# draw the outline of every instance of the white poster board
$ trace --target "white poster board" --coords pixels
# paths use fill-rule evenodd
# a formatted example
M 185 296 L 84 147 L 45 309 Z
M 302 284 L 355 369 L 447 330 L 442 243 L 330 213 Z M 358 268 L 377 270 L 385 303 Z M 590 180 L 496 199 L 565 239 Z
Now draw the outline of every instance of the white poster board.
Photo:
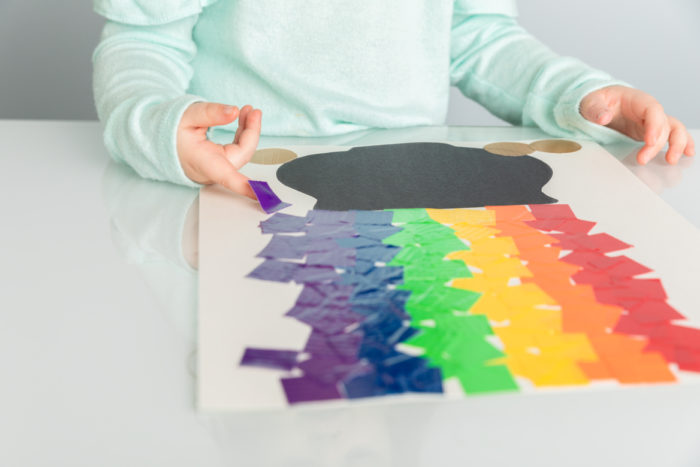
M 256 280 L 244 277 L 263 261 L 255 256 L 269 241 L 269 237 L 261 234 L 257 224 L 268 217 L 254 201 L 229 193 L 218 187 L 206 187 L 200 193 L 200 263 L 198 385 L 198 407 L 203 410 L 257 410 L 289 407 L 279 381 L 282 372 L 238 365 L 245 348 L 250 346 L 289 349 L 302 349 L 309 333 L 308 327 L 283 315 L 294 303 L 303 286 Z M 658 197 L 617 160 L 594 143 L 583 142 L 581 151 L 569 154 L 549 154 L 537 152 L 531 155 L 552 167 L 554 175 L 542 191 L 571 206 L 578 218 L 598 222 L 592 233 L 605 232 L 635 247 L 625 255 L 655 271 L 649 277 L 661 278 L 669 298 L 668 302 L 686 316 L 692 325 L 700 324 L 700 295 L 697 290 L 700 273 L 700 232 Z M 303 216 L 315 203 L 314 199 L 282 184 L 276 178 L 277 165 L 249 164 L 241 171 L 253 180 L 265 180 L 282 200 L 292 204 L 284 213 Z M 400 401 L 463 397 L 462 393 L 447 386 L 445 395 L 409 395 L 329 402 L 333 404 L 384 403 L 391 400 Z M 324 146 L 320 147 L 287 147 L 301 156 L 344 150 L 350 148 Z M 680 383 L 700 381 L 699 375 L 685 373 L 680 376 Z M 611 388 L 608 382 L 569 390 L 593 390 Z M 477 143 L 462 144 L 451 142 L 455 146 L 483 147 Z

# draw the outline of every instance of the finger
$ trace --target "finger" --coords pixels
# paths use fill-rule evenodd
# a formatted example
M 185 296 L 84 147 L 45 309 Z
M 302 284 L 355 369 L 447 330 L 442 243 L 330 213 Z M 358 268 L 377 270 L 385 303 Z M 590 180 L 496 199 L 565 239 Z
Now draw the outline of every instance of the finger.
M 229 190 L 252 199 L 257 199 L 248 182 L 250 179 L 237 171 L 231 163 L 223 156 L 209 158 L 202 164 L 201 169 L 206 178 L 211 182 L 223 186 Z
M 644 142 L 648 145 L 658 145 L 659 140 L 663 139 L 662 135 L 669 122 L 662 106 L 655 101 L 648 106 L 644 112 L 643 120 L 644 130 Z
M 694 138 L 688 132 L 688 142 L 684 151 L 684 155 L 691 157 L 695 155 L 695 145 Z
M 228 159 L 236 169 L 239 169 L 249 162 L 256 150 L 259 139 L 261 127 L 261 120 L 262 114 L 259 109 L 253 109 L 247 114 L 246 118 L 245 125 L 242 129 L 237 143 L 233 143 L 225 146 L 224 148 L 227 154 Z
M 660 134 L 649 140 L 654 142 L 652 143 L 646 142 L 644 147 L 640 151 L 637 158 L 639 163 L 643 165 L 647 164 L 651 160 L 660 152 L 667 142 L 670 134 L 670 126 L 667 120 L 661 124 Z
M 667 117 L 662 106 L 656 100 L 644 103 L 644 109 L 642 113 L 642 120 L 645 146 L 640 151 L 638 155 L 638 162 L 643 165 L 647 163 L 654 158 L 665 144 L 670 131 Z
M 669 137 L 669 147 L 666 156 L 667 163 L 676 164 L 681 157 L 688 143 L 688 135 L 685 126 L 678 120 L 670 118 L 671 124 L 671 129 Z
M 613 120 L 614 112 L 610 106 L 606 97 L 606 94 L 601 90 L 590 94 L 581 102 L 581 113 L 583 117 L 592 122 L 601 125 L 608 125 Z
M 245 126 L 247 116 L 251 110 L 253 110 L 252 106 L 246 105 L 240 111 L 238 127 L 233 141 L 234 144 L 238 144 L 242 131 Z
M 193 104 L 187 109 L 183 115 L 182 123 L 184 126 L 201 128 L 228 124 L 234 122 L 238 116 L 239 112 L 238 107 L 215 103 L 198 102 Z
M 246 119 L 245 126 L 240 135 L 238 144 L 242 148 L 248 150 L 255 151 L 259 140 L 261 129 L 262 112 L 258 109 L 251 109 L 251 110 Z
M 685 132 L 686 141 L 685 146 L 682 153 L 689 157 L 695 156 L 695 141 L 686 127 L 681 121 L 673 117 L 669 117 L 672 126 L 677 125 L 681 126 Z

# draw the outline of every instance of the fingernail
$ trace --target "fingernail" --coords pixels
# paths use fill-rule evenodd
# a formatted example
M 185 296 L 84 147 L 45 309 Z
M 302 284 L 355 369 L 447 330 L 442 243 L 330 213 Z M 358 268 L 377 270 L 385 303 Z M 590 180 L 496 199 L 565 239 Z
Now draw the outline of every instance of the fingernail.
M 234 106 L 226 105 L 223 107 L 224 113 L 229 114 L 233 113 L 235 108 Z

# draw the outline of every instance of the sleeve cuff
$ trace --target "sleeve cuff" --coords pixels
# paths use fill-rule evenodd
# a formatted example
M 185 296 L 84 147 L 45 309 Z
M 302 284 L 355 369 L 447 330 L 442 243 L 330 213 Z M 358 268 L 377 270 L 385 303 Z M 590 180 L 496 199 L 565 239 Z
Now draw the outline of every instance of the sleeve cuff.
M 623 141 L 630 141 L 628 137 L 612 129 L 591 122 L 583 117 L 580 112 L 580 106 L 583 99 L 590 93 L 609 86 L 619 85 L 627 87 L 633 87 L 627 83 L 615 80 L 599 79 L 593 79 L 585 82 L 564 94 L 555 107 L 554 112 L 554 116 L 558 125 L 562 128 L 575 134 L 590 138 L 601 144 L 611 144 Z
M 204 101 L 201 97 L 188 94 L 173 100 L 168 107 L 162 120 L 162 126 L 158 132 L 159 136 L 158 146 L 162 161 L 161 170 L 165 179 L 177 184 L 194 188 L 199 188 L 203 185 L 194 182 L 185 175 L 179 160 L 177 150 L 177 132 L 179 124 L 186 109 L 193 103 Z

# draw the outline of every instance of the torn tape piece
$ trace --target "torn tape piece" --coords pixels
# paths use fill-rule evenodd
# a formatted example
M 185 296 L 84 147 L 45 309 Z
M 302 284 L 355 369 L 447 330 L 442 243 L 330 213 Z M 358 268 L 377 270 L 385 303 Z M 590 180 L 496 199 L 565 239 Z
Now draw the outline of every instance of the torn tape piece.
M 271 214 L 292 205 L 281 201 L 277 195 L 272 190 L 267 182 L 261 181 L 249 180 L 249 184 L 253 190 L 262 208 L 266 213 Z

